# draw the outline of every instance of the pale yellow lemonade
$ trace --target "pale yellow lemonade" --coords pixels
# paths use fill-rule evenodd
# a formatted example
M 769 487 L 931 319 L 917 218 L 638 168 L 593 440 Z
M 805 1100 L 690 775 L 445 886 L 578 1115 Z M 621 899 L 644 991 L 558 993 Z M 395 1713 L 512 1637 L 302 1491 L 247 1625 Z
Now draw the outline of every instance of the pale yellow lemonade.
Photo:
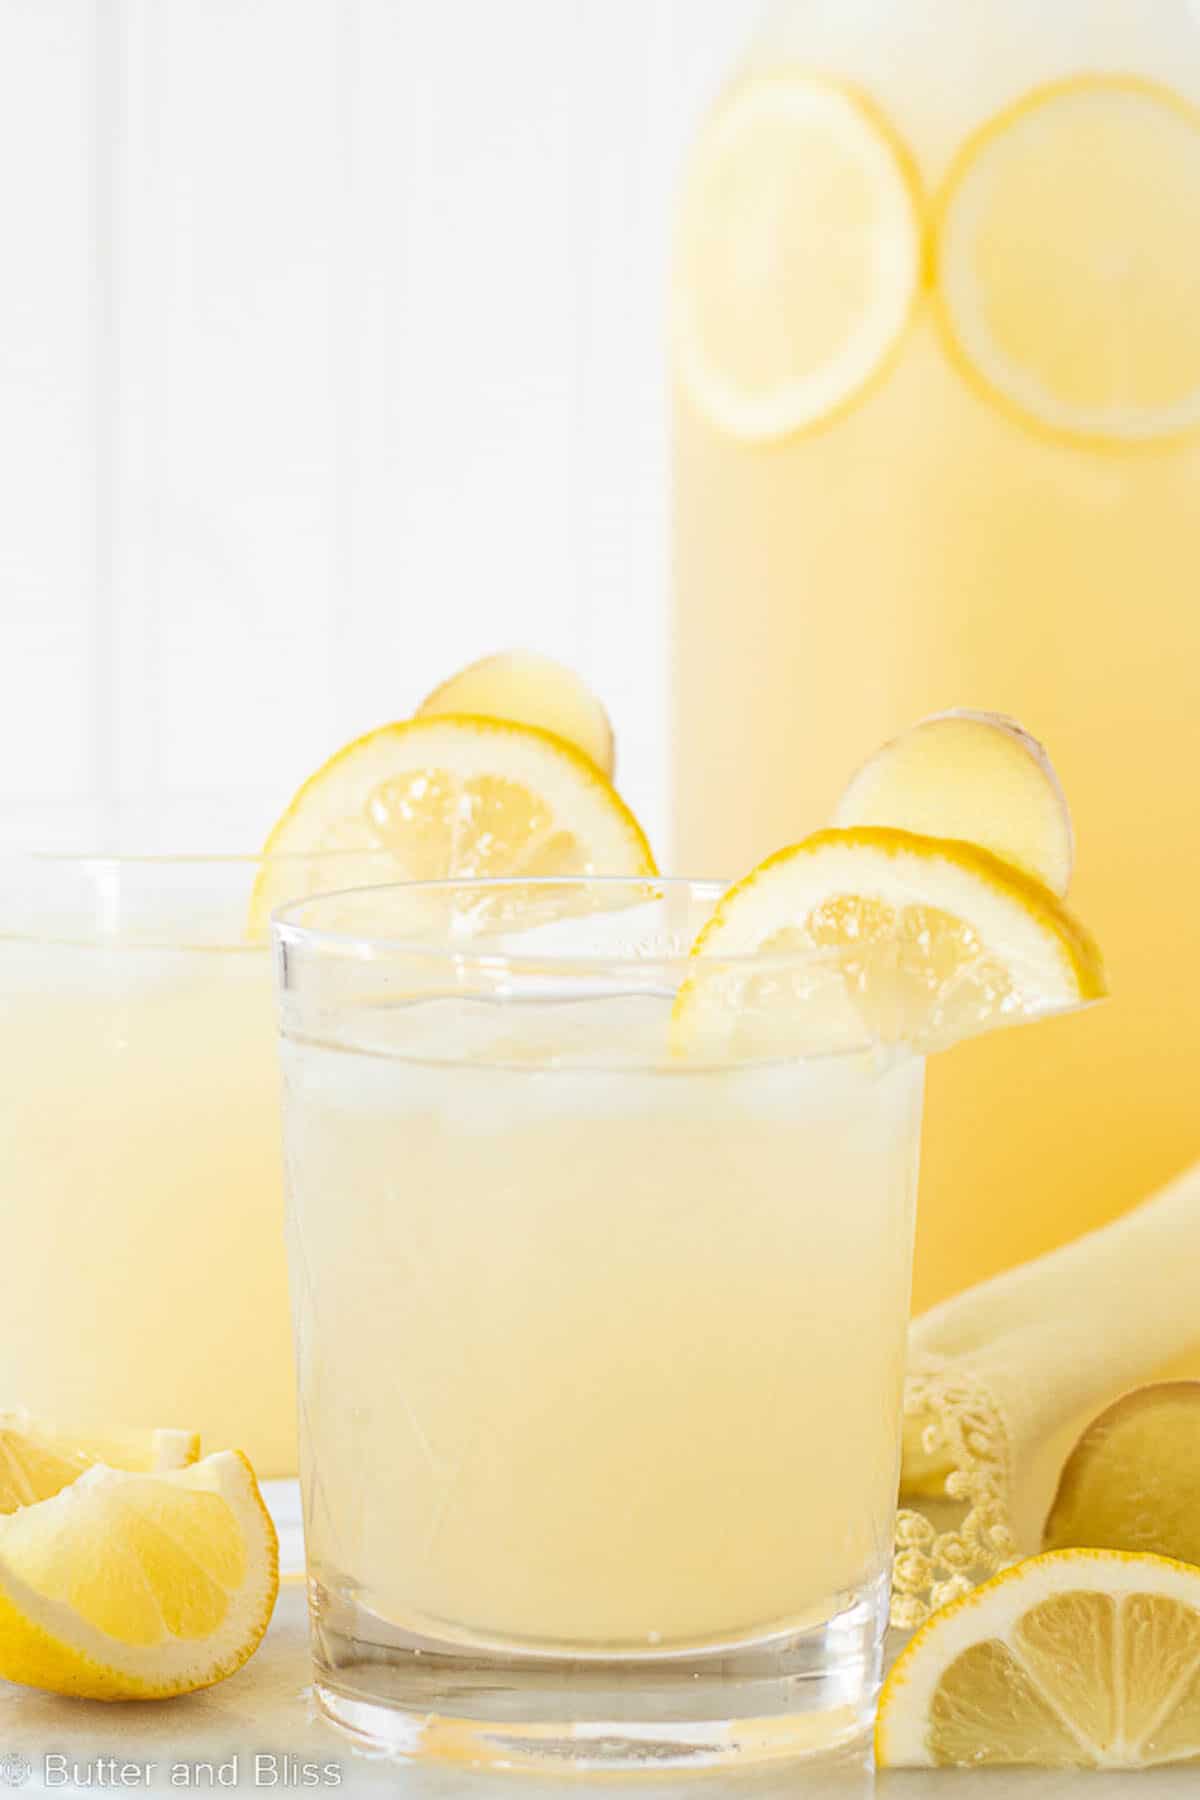
M 97 1434 L 122 1423 L 176 1425 L 200 1431 L 206 1449 L 241 1448 L 263 1476 L 295 1471 L 294 1384 L 282 1236 L 282 1179 L 271 971 L 266 948 L 186 948 L 68 943 L 7 938 L 0 941 L 0 1043 L 5 1051 L 0 1120 L 5 1188 L 5 1296 L 0 1321 L 0 1375 L 4 1405 Z
M 673 1067 L 665 1052 L 669 999 L 626 996 L 550 1005 L 431 999 L 370 1022 L 369 1044 L 283 1040 L 308 1556 L 319 1619 L 341 1596 L 363 1616 L 440 1640 L 626 1654 L 758 1639 L 826 1620 L 886 1580 L 898 1468 L 898 1432 L 923 1063 L 836 1054 L 724 1069 Z
M 725 876 L 824 822 L 862 748 L 951 703 L 1005 710 L 1051 742 L 1075 816 L 1079 847 L 1075 898 L 1109 952 L 1115 999 L 1102 1014 L 1049 1027 L 1033 1058 L 1021 1038 L 998 1033 L 939 1065 L 931 1088 L 939 1122 L 924 1169 L 915 1297 L 919 1306 L 1113 1216 L 1198 1153 L 1195 1095 L 1200 1069 L 1200 924 L 1190 874 L 1200 850 L 1200 814 L 1190 776 L 1200 743 L 1200 12 L 1182 0 L 839 0 L 781 6 L 699 131 L 684 177 L 675 282 L 676 864 Z

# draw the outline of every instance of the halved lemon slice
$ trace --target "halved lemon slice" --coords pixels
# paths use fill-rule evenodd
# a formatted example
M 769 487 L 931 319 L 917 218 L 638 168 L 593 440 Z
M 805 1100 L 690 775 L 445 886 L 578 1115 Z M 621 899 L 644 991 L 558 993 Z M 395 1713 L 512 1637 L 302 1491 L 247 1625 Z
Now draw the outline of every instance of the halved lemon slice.
M 1007 1764 L 1134 1769 L 1200 1757 L 1200 1569 L 1163 1558 L 1092 1550 L 1063 1550 L 1017 1564 L 935 1614 L 905 1648 L 889 1675 L 880 1698 L 875 1737 L 877 1762 L 884 1767 Z
M 1044 1547 L 1082 1546 L 1155 1553 L 1200 1566 L 1200 1380 L 1156 1383 L 1123 1395 L 1090 1424 L 1066 1461 L 1044 1531 Z
M 693 150 L 682 193 L 673 277 L 673 340 L 682 386 L 721 432 L 750 441 L 784 438 L 834 418 L 886 369 L 911 318 L 922 277 L 923 231 L 918 183 L 912 160 L 888 122 L 864 94 L 801 70 L 785 68 L 743 79 L 719 102 Z
M 181 1470 L 154 1475 L 122 1472 L 97 1464 L 53 1497 L 0 1518 L 0 1677 L 29 1686 L 103 1701 L 181 1694 L 210 1685 L 238 1669 L 254 1651 L 266 1630 L 278 1589 L 277 1537 L 249 1465 L 238 1452 L 220 1452 Z
M 481 716 L 534 726 L 548 731 L 578 748 L 607 775 L 611 775 L 615 761 L 613 731 L 604 707 L 574 670 L 547 656 L 522 649 L 499 653 L 474 662 L 437 687 L 417 709 L 417 717 L 456 714 Z
M 867 826 L 822 831 L 768 859 L 724 895 L 693 945 L 690 974 L 677 995 L 672 1020 L 673 1046 L 689 1056 L 848 1048 L 882 1043 L 908 1044 L 926 1053 L 982 1031 L 1078 1006 L 1106 992 L 1101 955 L 1088 933 L 1048 888 L 975 844 Z
M 0 1413 L 0 1515 L 48 1499 L 99 1461 L 121 1469 L 144 1471 L 182 1468 L 195 1461 L 199 1454 L 199 1434 L 174 1430 L 117 1431 L 102 1437 L 57 1429 L 34 1420 L 24 1411 Z
M 1013 719 L 990 713 L 957 709 L 926 719 L 884 746 L 851 778 L 832 820 L 837 826 L 886 825 L 924 834 L 960 839 L 980 844 L 1043 882 L 1061 896 L 1068 889 L 1073 859 L 1073 830 L 1064 791 L 1044 747 Z
M 251 908 L 251 931 L 262 932 L 272 907 L 322 889 L 375 882 L 525 876 L 647 875 L 656 872 L 648 841 L 633 815 L 595 763 L 572 746 L 542 729 L 484 718 L 463 715 L 416 719 L 383 727 L 347 744 L 303 785 L 268 838 Z M 303 858 L 335 851 L 345 853 L 337 872 L 326 861 L 303 867 Z
M 1094 75 L 1075 77 L 1028 93 L 976 134 L 957 157 L 937 205 L 936 275 L 938 311 L 950 352 L 969 380 L 1035 430 L 1086 444 L 1124 446 L 1167 440 L 1200 428 L 1200 149 L 1200 110 L 1167 86 L 1130 75 Z

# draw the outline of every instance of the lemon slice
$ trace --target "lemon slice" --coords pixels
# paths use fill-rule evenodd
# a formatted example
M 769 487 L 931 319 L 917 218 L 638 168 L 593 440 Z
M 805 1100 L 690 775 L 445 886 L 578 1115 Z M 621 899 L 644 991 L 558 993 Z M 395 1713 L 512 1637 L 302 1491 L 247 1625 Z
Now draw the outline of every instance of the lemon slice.
M 680 379 L 696 405 L 722 433 L 752 441 L 782 438 L 826 422 L 852 403 L 888 366 L 913 315 L 923 267 L 921 207 L 913 160 L 872 102 L 857 92 L 801 70 L 783 69 L 742 80 L 717 106 L 692 153 L 681 200 L 673 282 L 673 338 Z
M 1065 793 L 1043 746 L 1013 720 L 997 714 L 960 710 L 930 717 L 884 746 L 852 777 L 833 817 L 837 826 L 888 825 L 918 833 L 967 840 L 984 846 L 1063 895 L 1069 884 L 1073 860 L 1073 832 Z
M 1200 230 L 1200 111 L 1168 87 L 1125 74 L 1082 76 L 1030 92 L 971 138 L 952 168 L 937 208 L 937 307 L 950 351 L 969 380 L 1035 430 L 1086 444 L 1125 446 L 1170 439 L 1200 428 Z
M 424 718 L 386 726 L 348 744 L 304 784 L 270 834 L 251 906 L 251 932 L 263 932 L 272 907 L 320 890 L 366 882 L 525 876 L 647 875 L 656 873 L 650 846 L 635 818 L 593 761 L 562 740 L 534 727 L 458 715 Z M 345 853 L 339 865 L 317 862 L 305 869 L 302 858 L 335 851 Z
M 880 1766 L 1027 1764 L 1132 1770 L 1200 1756 L 1200 1569 L 1159 1557 L 1090 1550 L 1063 1550 L 1017 1564 L 935 1614 L 902 1652 L 884 1686 L 876 1719 L 876 1757 Z
M 1045 1547 L 1081 1546 L 1154 1553 L 1200 1566 L 1200 1380 L 1153 1384 L 1123 1396 L 1096 1419 L 1081 1438 L 1065 1464 L 1045 1528 Z
M 185 1467 L 199 1456 L 199 1434 L 172 1430 L 124 1431 L 102 1438 L 64 1431 L 36 1422 L 25 1412 L 0 1413 L 0 1515 L 51 1497 L 97 1461 L 128 1470 L 162 1470 Z
M 150 1475 L 121 1472 L 96 1464 L 53 1497 L 0 1518 L 0 1677 L 62 1694 L 110 1700 L 182 1694 L 212 1684 L 243 1665 L 266 1631 L 279 1584 L 276 1535 L 248 1463 L 238 1452 L 220 1452 L 178 1471 Z
M 614 767 L 614 739 L 610 722 L 602 704 L 573 670 L 547 656 L 520 649 L 493 655 L 472 664 L 435 689 L 418 708 L 417 717 L 464 714 L 504 720 L 541 728 L 565 740 L 591 759 L 607 776 Z
M 1089 935 L 1049 889 L 975 844 L 867 826 L 822 831 L 768 859 L 725 894 L 693 945 L 690 974 L 677 995 L 672 1018 L 673 1046 L 687 1055 L 734 1055 L 895 1043 L 928 1052 L 983 1031 L 1075 1007 L 1106 992 L 1101 956 Z

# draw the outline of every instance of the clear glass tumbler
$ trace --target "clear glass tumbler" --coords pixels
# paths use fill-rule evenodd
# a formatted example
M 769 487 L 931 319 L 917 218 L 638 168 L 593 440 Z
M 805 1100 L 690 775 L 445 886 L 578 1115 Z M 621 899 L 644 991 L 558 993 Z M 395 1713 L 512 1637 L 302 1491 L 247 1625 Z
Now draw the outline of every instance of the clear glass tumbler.
M 317 1695 L 328 1716 L 377 1746 L 513 1766 L 736 1763 L 852 1742 L 870 1719 L 887 1608 L 923 1070 L 918 1057 L 845 1044 L 718 1060 L 691 1057 L 670 1024 L 691 938 L 721 890 L 684 881 L 420 884 L 314 898 L 276 914 L 291 1272 L 299 1370 L 301 1457 Z M 805 983 L 803 958 L 774 959 L 766 990 Z M 763 992 L 749 960 L 730 992 Z
M 264 892 L 305 892 L 351 867 L 368 880 L 367 860 L 188 856 L 10 855 L 0 856 L 0 1165 L 4 1183 L 4 1246 L 9 1278 L 0 1319 L 0 1402 L 71 1430 L 103 1435 L 126 1425 L 198 1429 L 206 1449 L 241 1447 L 264 1477 L 295 1473 L 294 1383 L 283 1242 L 277 1070 Z

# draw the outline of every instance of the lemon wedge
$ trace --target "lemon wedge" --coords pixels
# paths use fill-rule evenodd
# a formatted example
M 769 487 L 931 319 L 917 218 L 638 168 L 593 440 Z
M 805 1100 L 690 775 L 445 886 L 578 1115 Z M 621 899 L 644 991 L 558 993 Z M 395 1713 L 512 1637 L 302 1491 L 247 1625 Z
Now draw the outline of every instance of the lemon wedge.
M 1015 1565 L 933 1615 L 901 1653 L 882 1690 L 874 1737 L 880 1767 L 1022 1764 L 1121 1770 L 1178 1762 L 1200 1756 L 1200 1569 L 1163 1558 L 1084 1549 L 1057 1551 Z
M 541 728 L 575 746 L 607 775 L 611 775 L 615 759 L 613 730 L 604 707 L 578 675 L 568 667 L 546 656 L 523 649 L 494 654 L 470 665 L 437 687 L 417 709 L 417 717 L 461 714 L 487 717 Z
M 750 441 L 779 440 L 835 418 L 887 369 L 912 318 L 923 271 L 923 223 L 914 162 L 888 123 L 867 96 L 805 71 L 785 68 L 745 78 L 720 101 L 694 148 L 684 182 L 674 260 L 672 336 L 681 383 L 699 410 L 724 434 Z
M 122 1431 L 99 1437 L 58 1429 L 35 1421 L 24 1411 L 0 1413 L 0 1515 L 51 1497 L 98 1461 L 126 1470 L 157 1471 L 185 1467 L 199 1456 L 199 1434 L 175 1430 Z
M 672 1015 L 672 1041 L 677 1054 L 722 1056 L 903 1043 L 926 1053 L 989 1029 L 1076 1007 L 1106 992 L 1102 961 L 1094 942 L 1051 890 L 977 845 L 880 826 L 824 830 L 766 860 L 724 895 L 692 946 L 689 974 L 678 992 Z
M 473 716 L 454 715 L 420 718 L 379 728 L 344 747 L 304 784 L 270 834 L 252 899 L 250 931 L 263 933 L 272 907 L 323 889 L 381 882 L 526 876 L 644 875 L 657 873 L 649 844 L 634 816 L 593 761 L 560 738 L 534 727 Z M 318 860 L 305 869 L 304 858 L 343 852 L 338 865 Z
M 1200 231 L 1200 109 L 1165 85 L 1131 75 L 1081 75 L 1028 93 L 976 134 L 957 157 L 936 207 L 936 304 L 948 350 L 975 389 L 1038 433 L 1098 447 L 1159 443 L 1200 429 Z
M 238 1452 L 219 1452 L 180 1470 L 156 1474 L 124 1473 L 97 1463 L 54 1496 L 0 1518 L 0 1677 L 58 1693 L 108 1700 L 177 1695 L 210 1685 L 238 1669 L 254 1651 L 266 1630 L 279 1586 L 276 1535 L 248 1462 Z
M 1041 881 L 1061 896 L 1067 892 L 1073 863 L 1073 830 L 1064 791 L 1044 747 L 1015 721 L 998 714 L 957 709 L 926 719 L 884 746 L 851 778 L 832 819 L 837 826 L 887 825 L 922 834 L 976 842 Z
M 1200 1380 L 1152 1384 L 1120 1397 L 1088 1427 L 1065 1463 L 1045 1528 L 1044 1547 L 1082 1546 L 1155 1553 L 1200 1566 Z

